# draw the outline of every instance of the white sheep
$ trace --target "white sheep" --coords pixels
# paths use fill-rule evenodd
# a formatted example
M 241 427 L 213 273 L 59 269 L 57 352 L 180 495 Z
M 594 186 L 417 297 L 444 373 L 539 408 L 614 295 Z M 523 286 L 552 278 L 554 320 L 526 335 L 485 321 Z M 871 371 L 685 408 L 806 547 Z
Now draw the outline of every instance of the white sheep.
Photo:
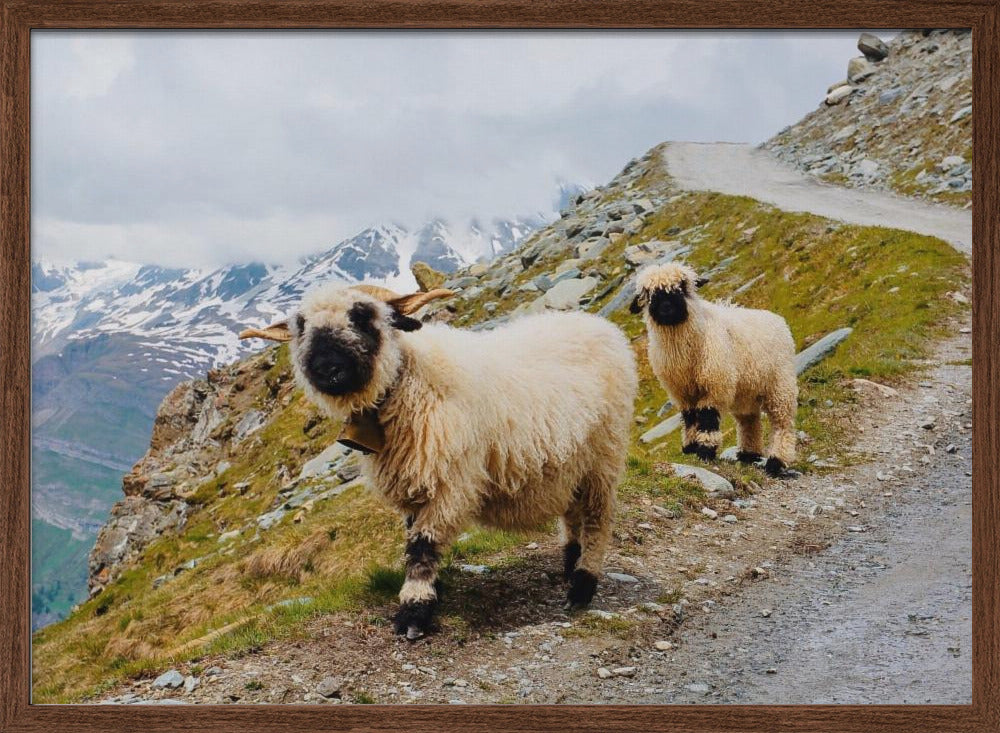
M 767 412 L 771 425 L 771 439 L 764 470 L 774 476 L 794 475 L 787 468 L 795 457 L 795 423 L 798 389 L 794 365 L 795 345 L 789 328 L 783 317 L 771 312 L 706 301 L 696 293 L 701 282 L 691 268 L 675 263 L 645 266 L 636 276 L 637 292 L 630 311 L 643 314 L 648 334 L 648 356 L 654 373 L 681 410 L 685 427 L 682 440 L 683 451 L 707 460 L 714 459 L 721 443 L 720 410 L 733 414 L 738 426 L 739 461 L 754 464 L 764 457 L 760 412 Z
M 623 473 L 637 384 L 633 353 L 624 335 L 608 321 L 586 313 L 551 313 L 525 317 L 489 332 L 469 332 L 438 324 L 423 324 L 409 316 L 422 304 L 449 291 L 437 291 L 401 297 L 383 289 L 367 286 L 325 287 L 308 294 L 290 321 L 240 335 L 289 340 L 294 372 L 307 397 L 335 418 L 348 420 L 349 444 L 372 449 L 361 461 L 368 482 L 406 517 L 406 574 L 394 623 L 396 632 L 415 639 L 429 630 L 437 597 L 435 585 L 441 553 L 470 523 L 516 531 L 537 527 L 559 516 L 565 533 L 564 568 L 569 584 L 567 606 L 582 607 L 592 600 L 610 536 L 617 485 Z

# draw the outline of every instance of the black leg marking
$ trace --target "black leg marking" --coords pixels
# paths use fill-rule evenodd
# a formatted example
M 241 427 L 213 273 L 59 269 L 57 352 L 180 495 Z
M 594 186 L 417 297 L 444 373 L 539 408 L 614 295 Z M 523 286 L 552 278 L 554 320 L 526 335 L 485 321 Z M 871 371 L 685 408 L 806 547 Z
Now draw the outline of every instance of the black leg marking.
M 433 582 L 436 578 L 437 566 L 440 556 L 436 547 L 425 535 L 418 535 L 409 540 L 406 547 L 406 580 L 412 580 Z
M 698 410 L 695 409 L 682 410 L 682 416 L 685 427 L 694 427 L 697 423 Z
M 691 444 L 692 451 L 684 451 L 687 452 L 693 452 L 701 459 L 705 461 L 713 461 L 716 457 L 717 451 L 717 447 L 695 442 Z
M 570 586 L 568 591 L 566 607 L 568 610 L 586 607 L 590 603 L 594 596 L 597 588 L 598 580 L 596 576 L 588 571 L 583 569 L 575 569 L 570 577 Z
M 740 463 L 748 465 L 754 465 L 760 462 L 763 458 L 762 454 L 754 452 L 740 451 L 737 454 L 737 459 Z
M 432 630 L 434 612 L 437 605 L 437 600 L 423 600 L 421 601 L 413 601 L 401 604 L 393 620 L 395 634 L 404 635 L 411 640 L 419 638 Z
M 694 454 L 698 452 L 698 445 L 700 444 L 694 443 L 690 443 L 682 447 L 682 454 Z
M 716 432 L 720 430 L 720 414 L 718 410 L 714 408 L 708 407 L 697 410 L 697 423 L 699 431 L 708 433 L 712 432 Z
M 568 582 L 576 568 L 576 564 L 581 555 L 581 546 L 576 540 L 567 543 L 564 547 L 564 577 Z
M 771 455 L 767 460 L 764 467 L 765 472 L 770 476 L 776 478 L 789 479 L 796 478 L 802 474 L 794 469 L 788 468 L 783 461 Z

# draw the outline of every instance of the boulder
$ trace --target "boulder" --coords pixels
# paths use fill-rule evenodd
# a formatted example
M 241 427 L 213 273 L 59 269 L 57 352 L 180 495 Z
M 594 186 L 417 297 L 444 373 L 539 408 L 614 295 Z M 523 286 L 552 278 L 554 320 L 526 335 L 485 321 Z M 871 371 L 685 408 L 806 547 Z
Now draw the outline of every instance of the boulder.
M 682 414 L 676 413 L 647 431 L 640 437 L 640 441 L 647 444 L 661 439 L 675 431 L 682 425 Z
M 881 61 L 888 57 L 890 52 L 888 46 L 879 38 L 873 34 L 869 33 L 862 33 L 859 39 L 857 46 L 866 59 L 874 62 Z
M 152 684 L 153 689 L 175 689 L 184 684 L 184 677 L 177 669 L 172 669 L 157 677 Z
M 539 312 L 546 309 L 567 310 L 577 308 L 582 297 L 594 289 L 598 283 L 597 277 L 587 277 L 578 279 L 567 279 L 559 282 L 533 302 L 530 309 L 533 312 Z
M 727 479 L 706 469 L 696 466 L 675 463 L 671 464 L 675 474 L 681 478 L 691 478 L 697 481 L 704 487 L 710 498 L 733 498 L 736 494 L 734 487 Z
M 846 327 L 830 333 L 796 355 L 795 360 L 796 375 L 800 375 L 809 368 L 832 354 L 839 344 L 851 334 L 854 329 Z
M 833 106 L 839 104 L 853 93 L 854 87 L 849 85 L 845 85 L 835 89 L 828 94 L 825 99 L 825 104 L 828 106 Z
M 421 291 L 429 291 L 442 286 L 446 279 L 446 275 L 434 269 L 425 263 L 421 262 L 416 262 L 411 265 L 411 271 Z
M 864 81 L 876 73 L 876 67 L 869 61 L 863 57 L 857 57 L 851 59 L 848 65 L 848 80 L 853 84 L 857 84 Z

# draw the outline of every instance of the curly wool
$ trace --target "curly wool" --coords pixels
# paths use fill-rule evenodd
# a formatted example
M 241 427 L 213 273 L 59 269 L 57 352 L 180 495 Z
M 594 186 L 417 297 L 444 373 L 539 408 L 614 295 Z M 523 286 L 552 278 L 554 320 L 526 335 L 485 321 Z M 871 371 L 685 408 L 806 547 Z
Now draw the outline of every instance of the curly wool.
M 637 276 L 637 292 L 647 297 L 657 289 L 672 290 L 684 286 L 689 316 L 685 322 L 672 326 L 661 326 L 654 321 L 647 308 L 643 312 L 649 338 L 648 353 L 651 366 L 658 379 L 682 410 L 713 408 L 731 413 L 737 418 L 741 451 L 763 454 L 759 417 L 762 410 L 768 414 L 773 429 L 769 453 L 787 465 L 795 459 L 795 420 L 798 390 L 794 365 L 795 349 L 793 337 L 785 320 L 773 312 L 705 301 L 696 293 L 696 273 L 684 264 L 646 266 Z M 684 436 L 685 445 L 694 442 L 718 443 L 722 436 L 706 435 L 689 425 Z

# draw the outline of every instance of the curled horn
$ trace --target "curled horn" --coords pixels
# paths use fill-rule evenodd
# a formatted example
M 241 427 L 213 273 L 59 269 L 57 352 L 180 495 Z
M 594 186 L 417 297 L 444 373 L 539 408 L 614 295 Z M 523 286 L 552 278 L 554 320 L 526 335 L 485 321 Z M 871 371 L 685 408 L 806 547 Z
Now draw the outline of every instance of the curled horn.
M 401 296 L 393 291 L 378 286 L 368 285 L 358 285 L 354 288 L 385 302 L 403 315 L 409 315 L 415 312 L 425 305 L 435 300 L 452 296 L 454 291 L 442 288 L 435 289 L 428 292 L 419 292 Z
M 273 341 L 286 342 L 291 340 L 291 336 L 286 320 L 273 324 L 262 329 L 250 328 L 244 330 L 239 333 L 239 339 L 256 338 L 260 338 Z

